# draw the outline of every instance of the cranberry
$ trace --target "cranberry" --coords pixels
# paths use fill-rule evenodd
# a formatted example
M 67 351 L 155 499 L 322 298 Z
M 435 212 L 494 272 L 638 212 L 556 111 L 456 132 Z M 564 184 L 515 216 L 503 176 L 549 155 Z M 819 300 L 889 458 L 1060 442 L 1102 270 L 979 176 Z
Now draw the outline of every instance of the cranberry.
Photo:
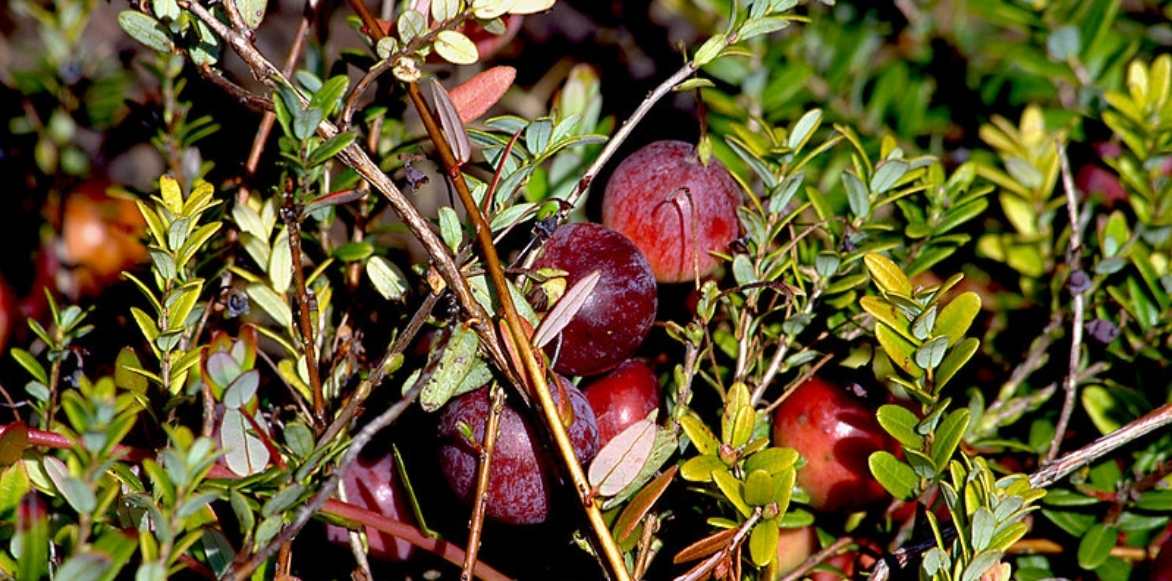
M 556 268 L 568 272 L 567 289 L 596 270 L 602 275 L 589 298 L 562 332 L 560 338 L 550 342 L 546 351 L 556 358 L 554 369 L 560 373 L 578 375 L 592 375 L 611 369 L 631 355 L 645 339 L 654 321 L 657 306 L 656 283 L 647 261 L 631 241 L 617 232 L 596 224 L 582 223 L 566 225 L 558 229 L 545 244 L 535 266 Z

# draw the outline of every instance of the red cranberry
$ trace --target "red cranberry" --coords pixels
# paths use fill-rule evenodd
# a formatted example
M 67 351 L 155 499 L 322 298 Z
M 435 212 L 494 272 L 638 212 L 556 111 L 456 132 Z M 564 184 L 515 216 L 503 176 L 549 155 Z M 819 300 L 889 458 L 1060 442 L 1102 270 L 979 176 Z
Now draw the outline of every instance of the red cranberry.
M 644 418 L 659 406 L 660 390 L 657 378 L 652 369 L 641 360 L 632 359 L 621 364 L 612 371 L 589 384 L 584 392 L 597 418 L 601 443 L 604 447 L 611 439 L 636 422 Z
M 346 502 L 372 511 L 386 517 L 401 521 L 411 521 L 410 511 L 405 501 L 403 492 L 399 484 L 392 455 L 388 454 L 376 460 L 361 458 L 343 474 L 343 483 L 346 494 Z M 392 561 L 403 561 L 410 557 L 413 547 L 407 542 L 366 526 L 369 554 L 375 558 Z M 330 541 L 339 544 L 348 544 L 350 530 L 340 526 L 327 525 L 327 536 Z
M 556 356 L 554 369 L 560 373 L 576 375 L 590 375 L 607 371 L 630 356 L 646 338 L 654 321 L 657 306 L 656 283 L 647 261 L 631 241 L 619 233 L 597 224 L 581 223 L 567 225 L 557 229 L 544 246 L 536 268 L 553 267 L 567 272 L 567 289 L 596 270 L 602 274 L 590 297 L 562 332 L 560 339 L 552 341 L 547 347 L 547 352 Z
M 554 476 L 555 458 L 542 447 L 542 439 L 532 422 L 507 403 L 500 416 L 499 432 L 491 464 L 486 516 L 506 524 L 538 524 L 549 518 L 552 486 L 557 482 Z M 456 398 L 447 404 L 441 414 L 438 430 L 442 441 L 440 449 L 440 468 L 454 493 L 468 503 L 475 492 L 479 445 L 482 441 L 491 404 L 487 388 L 482 388 Z M 598 428 L 594 415 L 584 395 L 563 378 L 558 377 L 570 399 L 575 418 L 568 431 L 579 461 L 587 465 L 599 449 Z M 461 422 L 470 428 L 475 441 L 469 441 L 460 430 Z M 558 388 L 552 390 L 556 401 L 560 398 Z
M 723 252 L 740 233 L 736 210 L 742 198 L 739 186 L 719 161 L 713 159 L 706 165 L 701 163 L 692 145 L 678 141 L 658 141 L 645 146 L 627 158 L 616 168 L 607 185 L 603 202 L 603 223 L 631 239 L 647 257 L 658 280 L 662 282 L 680 282 L 707 275 L 717 267 L 717 261 L 709 252 Z
M 881 429 L 872 411 L 842 389 L 819 378 L 813 378 L 800 386 L 776 408 L 774 416 L 773 437 L 775 445 L 793 447 L 807 462 L 798 472 L 797 481 L 810 496 L 810 503 L 813 508 L 828 511 L 857 511 L 888 498 L 887 493 L 869 472 L 868 458 L 873 452 L 881 450 L 897 451 L 896 442 Z

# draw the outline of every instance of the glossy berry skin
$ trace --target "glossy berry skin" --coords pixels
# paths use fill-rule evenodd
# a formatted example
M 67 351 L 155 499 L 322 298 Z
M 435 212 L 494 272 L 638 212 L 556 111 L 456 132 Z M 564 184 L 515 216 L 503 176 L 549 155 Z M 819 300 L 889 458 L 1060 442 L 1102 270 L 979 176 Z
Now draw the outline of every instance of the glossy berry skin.
M 654 322 L 657 305 L 656 283 L 646 259 L 629 239 L 614 231 L 597 224 L 580 223 L 562 226 L 547 240 L 535 265 L 537 269 L 549 267 L 567 271 L 567 290 L 594 271 L 599 271 L 602 275 L 589 298 L 562 332 L 561 337 L 550 342 L 545 349 L 552 357 L 556 354 L 554 369 L 560 373 L 572 375 L 594 375 L 613 368 L 632 354 L 646 338 Z
M 611 439 L 636 422 L 644 418 L 659 406 L 660 396 L 660 387 L 654 371 L 642 360 L 632 359 L 623 363 L 605 375 L 595 380 L 585 388 L 584 393 L 594 412 L 598 423 L 601 445 L 605 446 Z
M 868 459 L 871 453 L 881 450 L 897 451 L 897 443 L 881 429 L 874 416 L 874 412 L 840 387 L 815 377 L 800 386 L 776 408 L 774 416 L 773 439 L 775 445 L 793 447 L 807 462 L 798 472 L 797 481 L 810 496 L 810 505 L 817 510 L 851 512 L 865 509 L 889 497 L 885 491 L 869 472 Z
M 556 485 L 555 470 L 556 457 L 543 447 L 541 429 L 507 402 L 500 416 L 499 434 L 494 450 L 487 493 L 486 516 L 504 524 L 522 525 L 542 523 L 549 518 L 552 488 Z M 491 403 L 487 388 L 482 388 L 451 400 L 442 411 L 438 430 L 441 440 L 439 455 L 440 468 L 453 492 L 466 502 L 471 503 L 475 488 L 479 446 L 483 439 Z M 579 461 L 587 465 L 599 449 L 598 429 L 594 415 L 584 395 L 563 378 L 558 377 L 569 396 L 575 419 L 567 431 Z M 461 422 L 471 428 L 475 442 L 469 442 L 460 431 Z M 551 389 L 556 401 L 560 400 L 559 390 Z
M 630 238 L 646 255 L 659 282 L 682 282 L 709 275 L 719 263 L 709 252 L 724 251 L 740 233 L 736 210 L 741 200 L 741 190 L 724 166 L 713 158 L 706 166 L 701 163 L 693 146 L 685 142 L 665 140 L 651 143 L 628 157 L 616 168 L 607 185 L 602 206 L 603 224 Z
M 376 459 L 361 458 L 342 475 L 347 503 L 367 509 L 394 520 L 411 522 L 411 513 L 405 501 L 404 493 L 398 482 L 393 456 L 388 454 Z M 402 561 L 408 559 L 412 552 L 412 546 L 408 543 L 367 526 L 366 531 L 369 555 L 378 559 L 390 561 Z M 327 525 L 327 537 L 331 542 L 341 545 L 349 545 L 349 529 L 334 525 Z

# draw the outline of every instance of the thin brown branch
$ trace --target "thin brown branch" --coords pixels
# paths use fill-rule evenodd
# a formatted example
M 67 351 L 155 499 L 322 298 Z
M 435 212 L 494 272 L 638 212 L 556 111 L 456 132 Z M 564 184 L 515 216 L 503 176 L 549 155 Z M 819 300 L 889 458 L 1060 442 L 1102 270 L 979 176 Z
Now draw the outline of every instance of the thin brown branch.
M 461 577 L 461 581 L 471 581 L 477 560 L 488 497 L 488 487 L 490 483 L 491 465 L 499 430 L 499 424 L 505 401 L 505 392 L 500 386 L 494 383 L 490 389 L 491 405 L 480 450 L 474 507 L 469 528 L 468 540 L 465 547 L 466 552 Z
M 413 315 L 405 328 L 388 347 L 385 353 L 367 377 L 357 387 L 333 421 L 318 440 L 318 446 L 326 444 L 348 427 L 363 403 L 368 399 L 374 388 L 382 384 L 388 373 L 391 363 L 395 356 L 402 354 L 414 339 L 419 330 L 427 320 L 441 295 L 429 294 Z
M 517 313 L 500 260 L 494 245 L 490 226 L 476 204 L 449 144 L 416 83 L 408 85 L 408 93 L 415 106 L 468 215 L 473 222 L 490 279 L 496 292 L 508 334 L 506 338 L 520 357 L 524 369 L 520 371 L 526 380 L 525 384 L 518 384 L 522 392 L 536 396 L 555 445 L 568 471 L 612 577 L 620 581 L 627 581 L 629 576 L 622 554 L 614 540 L 595 500 L 592 489 L 578 460 L 546 381 L 545 371 L 538 362 L 534 349 Z
M 318 431 L 325 421 L 325 400 L 316 351 L 313 319 L 302 259 L 300 213 L 295 207 L 291 188 L 285 194 L 281 214 L 286 225 L 292 265 L 294 286 L 298 311 L 297 323 L 301 337 L 311 389 L 313 410 L 313 422 Z
M 1071 340 L 1067 373 L 1063 381 L 1064 399 L 1053 438 L 1046 456 L 1046 461 L 1052 461 L 1057 457 L 1071 417 L 1077 395 L 1077 380 L 1080 364 L 1084 322 L 1085 298 L 1083 289 L 1071 288 L 1072 302 Z M 1077 193 L 1064 146 L 1058 149 L 1063 186 L 1065 193 L 1070 232 L 1067 259 L 1072 281 L 1074 276 L 1087 276 L 1081 271 L 1082 229 L 1078 204 Z
M 1172 404 L 1167 404 L 1141 417 L 1079 449 L 1049 463 L 1030 476 L 1031 484 L 1036 487 L 1047 487 L 1059 481 L 1074 471 L 1099 459 L 1111 452 L 1141 437 L 1172 423 Z
M 303 12 L 282 68 L 282 73 L 286 76 L 290 76 L 301 57 L 307 35 L 316 13 L 317 2 L 313 0 L 307 0 L 304 7 Z M 254 175 L 259 165 L 260 159 L 275 123 L 276 117 L 274 111 L 266 111 L 263 115 L 244 165 L 244 171 L 247 178 Z M 237 203 L 247 201 L 249 191 L 246 185 L 238 190 Z
M 201 77 L 215 85 L 237 101 L 241 105 L 251 110 L 269 112 L 273 110 L 272 102 L 264 97 L 251 92 L 226 78 L 217 70 L 212 68 L 208 65 L 202 65 L 195 68 Z

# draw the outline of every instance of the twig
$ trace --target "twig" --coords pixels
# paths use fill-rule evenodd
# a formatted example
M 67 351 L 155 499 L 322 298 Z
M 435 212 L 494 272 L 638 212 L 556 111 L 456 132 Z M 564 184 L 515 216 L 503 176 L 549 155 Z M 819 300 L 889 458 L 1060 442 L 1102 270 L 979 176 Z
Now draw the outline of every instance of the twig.
M 461 580 L 470 581 L 477 559 L 488 496 L 487 490 L 490 483 L 491 464 L 499 429 L 499 422 L 505 401 L 505 391 L 494 383 L 490 390 L 491 405 L 480 450 L 474 508 L 471 519 Z
M 808 558 L 804 561 L 795 569 L 785 576 L 780 579 L 780 581 L 799 581 L 809 571 L 829 558 L 839 553 L 848 545 L 855 541 L 850 537 L 843 537 L 838 539 L 833 543 Z
M 700 581 L 707 578 L 720 561 L 736 550 L 748 535 L 753 527 L 761 517 L 761 511 L 759 507 L 740 527 L 726 547 L 716 552 L 699 565 L 683 575 L 676 577 L 674 581 Z
M 449 144 L 416 83 L 408 85 L 408 92 L 441 159 L 468 215 L 473 222 L 489 276 L 497 295 L 508 332 L 506 339 L 511 342 L 525 369 L 521 370 L 526 381 L 521 387 L 528 387 L 527 393 L 537 396 L 547 426 L 552 434 L 555 445 L 569 473 L 613 578 L 622 581 L 630 580 L 622 554 L 614 540 L 595 500 L 592 489 L 577 458 L 546 380 L 545 372 L 538 362 L 528 336 L 521 324 L 493 241 L 490 227 L 474 200 Z
M 313 516 L 317 512 L 329 503 L 330 498 L 346 470 L 355 462 L 364 448 L 379 431 L 393 423 L 413 403 L 420 392 L 424 382 L 419 381 L 400 400 L 365 426 L 353 438 L 348 449 L 336 466 L 334 472 L 321 487 L 311 501 L 304 505 L 292 522 L 262 548 L 249 557 L 243 554 L 238 559 L 230 574 L 230 578 L 239 581 L 243 581 L 283 543 L 294 538 Z
M 207 65 L 202 65 L 195 68 L 201 77 L 215 85 L 235 99 L 238 103 L 250 109 L 258 111 L 269 112 L 273 111 L 273 105 L 269 99 L 251 92 L 224 77 L 220 72 Z
M 348 536 L 350 548 L 358 569 L 364 574 L 367 581 L 374 580 L 370 567 L 365 550 L 362 544 L 362 531 L 358 530 L 350 530 Z M 349 502 L 344 481 L 339 481 L 337 488 L 337 497 L 344 502 Z
M 286 225 L 288 242 L 291 256 L 294 284 L 298 309 L 298 326 L 301 336 L 312 395 L 313 412 L 313 423 L 319 431 L 325 420 L 325 401 L 318 363 L 310 302 L 302 260 L 301 235 L 299 212 L 295 207 L 291 187 L 284 195 L 284 203 L 281 214 Z
M 638 547 L 638 551 L 634 566 L 633 579 L 639 579 L 643 578 L 651 558 L 656 551 L 653 547 L 654 536 L 659 528 L 659 520 L 655 513 L 650 513 L 644 519 L 642 533 Z
M 1073 317 L 1071 325 L 1071 341 L 1067 373 L 1063 382 L 1064 400 L 1053 438 L 1046 456 L 1046 461 L 1052 461 L 1057 457 L 1074 408 L 1077 389 L 1077 379 L 1081 356 L 1081 348 L 1083 336 L 1085 300 L 1082 289 L 1071 288 Z M 1058 150 L 1070 230 L 1067 259 L 1072 279 L 1075 274 L 1081 273 L 1081 257 L 1082 245 L 1077 194 L 1064 146 Z
M 379 386 L 385 380 L 392 359 L 405 351 L 431 313 L 441 295 L 429 294 L 414 314 L 404 329 L 389 346 L 379 362 L 365 379 L 361 381 L 336 417 L 318 440 L 318 446 L 325 445 L 345 429 L 356 415 L 359 408 L 367 399 L 374 388 Z
M 421 243 L 442 279 L 453 292 L 459 303 L 472 321 L 482 342 L 498 367 L 507 374 L 511 373 L 494 329 L 488 322 L 487 313 L 474 297 L 469 286 L 452 259 L 451 254 L 427 221 L 407 198 L 357 144 L 352 144 L 339 154 L 338 159 L 351 168 L 383 195 L 392 209 L 408 229 Z M 241 58 L 255 77 L 266 82 L 271 86 L 290 86 L 288 79 L 238 32 L 228 28 L 199 3 L 182 0 L 181 6 L 189 10 L 224 40 Z M 338 134 L 338 127 L 324 120 L 318 127 L 319 134 L 327 139 Z M 295 92 L 298 98 L 305 102 L 304 96 Z M 271 108 L 271 102 L 266 99 L 265 103 Z
M 1036 487 L 1046 487 L 1052 485 L 1077 469 L 1095 461 L 1120 447 L 1156 430 L 1172 423 L 1172 404 L 1167 404 L 1141 417 L 1079 449 L 1049 463 L 1030 476 L 1031 484 Z
M 1064 553 L 1071 548 L 1049 539 L 1021 539 L 1008 548 L 1006 553 L 1016 555 L 1023 554 L 1027 555 L 1040 554 L 1055 555 Z M 1117 546 L 1111 548 L 1110 555 L 1127 561 L 1141 561 L 1148 558 L 1148 552 L 1143 548 L 1135 547 Z
M 49 400 L 43 416 L 42 427 L 47 430 L 51 430 L 59 396 L 58 391 L 60 380 L 60 374 L 61 366 L 64 356 L 54 358 L 51 364 L 49 378 Z M 164 376 L 165 381 L 167 376 Z

